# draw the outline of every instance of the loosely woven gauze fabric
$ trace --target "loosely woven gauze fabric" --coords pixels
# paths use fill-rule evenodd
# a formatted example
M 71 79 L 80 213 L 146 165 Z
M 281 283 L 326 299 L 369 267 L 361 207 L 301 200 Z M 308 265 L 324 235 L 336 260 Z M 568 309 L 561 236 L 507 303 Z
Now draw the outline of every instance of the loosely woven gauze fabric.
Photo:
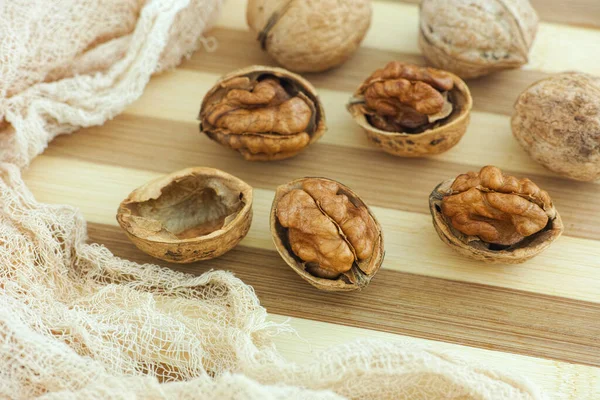
M 214 21 L 220 7 L 220 0 L 0 0 L 0 251 L 0 398 L 15 399 L 164 399 L 412 399 L 541 399 L 543 395 L 523 381 L 439 352 L 395 342 L 362 341 L 335 347 L 305 364 L 294 364 L 284 359 L 273 345 L 273 337 L 291 330 L 287 325 L 271 323 L 252 288 L 226 271 L 214 271 L 195 277 L 154 265 L 141 265 L 115 257 L 103 246 L 86 243 L 86 225 L 80 213 L 73 207 L 39 204 L 22 182 L 20 171 L 58 135 L 73 132 L 82 127 L 102 124 L 140 96 L 151 75 L 175 66 L 204 40 L 201 33 Z

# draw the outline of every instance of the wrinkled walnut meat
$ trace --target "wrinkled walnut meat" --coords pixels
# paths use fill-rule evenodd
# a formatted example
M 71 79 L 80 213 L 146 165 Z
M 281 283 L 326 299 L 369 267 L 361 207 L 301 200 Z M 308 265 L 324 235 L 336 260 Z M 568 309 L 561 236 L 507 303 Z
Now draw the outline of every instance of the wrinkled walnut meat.
M 313 88 L 303 79 L 284 70 L 253 67 L 233 74 L 223 79 L 205 96 L 200 113 L 201 130 L 214 140 L 241 153 L 248 160 L 272 160 L 288 158 L 296 154 L 310 143 L 318 138 L 324 131 L 323 113 Z
M 520 180 L 511 176 L 503 175 L 499 169 L 495 167 L 488 166 L 483 168 L 480 173 L 471 172 L 458 176 L 452 186 L 452 194 L 444 197 L 442 201 L 442 213 L 451 220 L 452 225 L 458 230 L 467 235 L 476 236 L 488 243 L 510 246 L 519 242 L 525 238 L 538 232 L 546 226 L 549 218 L 545 211 L 551 209 L 552 204 L 548 195 L 530 180 L 526 178 Z
M 393 61 L 367 78 L 356 91 L 346 106 L 356 123 L 364 129 L 369 141 L 391 154 L 404 157 L 419 157 L 439 154 L 448 150 L 457 144 L 465 133 L 469 122 L 472 99 L 467 85 L 458 77 L 445 71 Z
M 452 113 L 453 107 L 448 95 L 449 91 L 454 88 L 454 81 L 450 75 L 442 71 L 394 61 L 387 64 L 385 68 L 376 71 L 363 83 L 358 92 L 364 98 L 364 111 L 367 115 L 370 123 L 379 129 L 390 132 L 418 133 L 431 128 L 437 122 L 438 124 Z
M 306 178 L 279 188 L 274 202 L 272 219 L 275 224 L 274 239 L 280 253 L 287 255 L 286 260 L 302 274 L 310 274 L 309 282 L 320 288 L 327 290 L 350 290 L 365 286 L 378 269 L 383 258 L 381 233 L 379 225 L 366 206 L 348 189 L 337 182 L 321 178 Z
M 434 220 L 434 225 L 443 240 L 457 249 L 462 248 L 462 252 L 475 258 L 494 262 L 496 255 L 503 262 L 521 262 L 533 256 L 544 248 L 562 232 L 562 224 L 548 194 L 527 178 L 520 179 L 504 174 L 497 167 L 485 166 L 479 173 L 471 172 L 460 175 L 452 181 L 443 182 L 435 189 L 430 198 L 430 207 Z

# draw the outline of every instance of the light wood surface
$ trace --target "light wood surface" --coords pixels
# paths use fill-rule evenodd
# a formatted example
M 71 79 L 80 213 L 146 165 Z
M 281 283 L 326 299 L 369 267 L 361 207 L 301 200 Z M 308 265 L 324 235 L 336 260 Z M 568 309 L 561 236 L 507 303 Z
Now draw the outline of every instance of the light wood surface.
M 409 160 L 392 157 L 373 148 L 345 110 L 345 102 L 358 84 L 375 69 L 394 59 L 424 64 L 416 43 L 418 8 L 415 1 L 375 1 L 372 27 L 359 52 L 342 67 L 327 73 L 306 75 L 317 88 L 326 109 L 329 130 L 322 139 L 294 159 L 271 163 L 250 163 L 199 134 L 196 116 L 203 96 L 221 74 L 252 64 L 273 64 L 246 29 L 244 0 L 228 0 L 212 34 L 220 43 L 215 53 L 198 52 L 176 70 L 152 78 L 143 96 L 122 114 L 104 125 L 56 139 L 25 173 L 26 182 L 40 201 L 79 206 L 89 223 L 89 240 L 104 244 L 117 255 L 141 262 L 152 262 L 196 274 L 212 269 L 229 269 L 254 288 L 274 320 L 280 322 L 288 317 L 303 339 L 289 335 L 275 339 L 280 350 L 293 361 L 306 362 L 318 350 L 356 338 L 381 338 L 424 344 L 530 378 L 553 399 L 600 399 L 600 184 L 571 182 L 556 176 L 531 160 L 512 137 L 509 123 L 515 97 L 533 81 L 563 70 L 578 70 L 600 75 L 600 4 L 595 0 L 534 0 L 542 20 L 529 66 L 468 82 L 475 100 L 471 124 L 465 137 L 453 150 L 432 159 Z M 296 275 L 275 252 L 268 229 L 268 215 L 275 187 L 294 178 L 316 174 L 336 179 L 355 189 L 373 209 L 384 229 L 387 255 L 382 269 L 367 289 L 359 293 L 334 294 L 319 292 Z M 218 260 L 184 266 L 167 265 L 136 250 L 116 224 L 115 215 L 118 204 L 129 192 L 153 177 L 190 166 L 218 167 L 243 179 L 255 188 L 254 223 L 241 245 Z M 439 181 L 492 163 L 519 176 L 528 176 L 550 193 L 566 224 L 565 234 L 539 257 L 518 266 L 487 266 L 461 258 L 438 240 L 427 211 L 427 195 Z
M 308 362 L 316 354 L 334 345 L 358 339 L 381 339 L 400 342 L 410 345 L 414 344 L 433 347 L 437 350 L 447 351 L 450 355 L 456 355 L 487 366 L 492 365 L 521 376 L 525 376 L 531 381 L 543 388 L 552 400 L 567 400 L 596 399 L 600 398 L 600 391 L 597 384 L 600 379 L 600 369 L 542 359 L 439 342 L 369 330 L 297 318 L 290 318 L 279 315 L 272 315 L 271 320 L 278 322 L 283 322 L 287 320 L 297 331 L 299 335 L 305 342 L 299 342 L 299 337 L 292 335 L 278 338 L 278 348 L 288 356 L 300 362 Z

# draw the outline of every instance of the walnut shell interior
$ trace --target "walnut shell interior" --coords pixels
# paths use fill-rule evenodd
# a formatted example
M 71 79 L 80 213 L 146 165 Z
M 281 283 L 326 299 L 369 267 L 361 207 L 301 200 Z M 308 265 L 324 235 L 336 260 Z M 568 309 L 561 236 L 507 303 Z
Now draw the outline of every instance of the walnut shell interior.
M 155 257 L 169 262 L 186 263 L 218 257 L 233 248 L 248 232 L 252 217 L 252 188 L 240 179 L 217 169 L 200 167 L 186 169 L 154 180 L 133 191 L 120 205 L 117 215 L 117 220 L 128 236 L 139 249 Z
M 223 77 L 204 96 L 199 114 L 200 130 L 213 140 L 240 153 L 245 159 L 253 161 L 266 161 L 286 159 L 294 156 L 321 137 L 326 132 L 325 115 L 324 110 L 313 86 L 303 78 L 284 69 L 264 66 L 251 66 L 231 73 Z
M 515 264 L 524 262 L 532 258 L 544 250 L 557 238 L 562 234 L 563 224 L 560 215 L 553 206 L 546 211 L 549 217 L 546 226 L 538 232 L 526 237 L 522 240 L 510 246 L 487 243 L 476 236 L 469 236 L 457 230 L 442 212 L 442 199 L 452 193 L 452 185 L 456 179 L 450 179 L 439 184 L 431 193 L 429 199 L 429 206 L 433 221 L 434 228 L 443 242 L 459 253 L 470 258 L 488 263 L 494 263 Z
M 439 154 L 448 150 L 457 144 L 466 132 L 470 119 L 470 113 L 472 106 L 472 98 L 466 83 L 456 75 L 443 71 L 450 76 L 454 84 L 452 89 L 447 92 L 447 100 L 452 106 L 451 112 L 442 114 L 440 118 L 432 118 L 430 123 L 416 129 L 406 129 L 396 132 L 392 132 L 380 129 L 374 125 L 365 107 L 364 94 L 362 93 L 363 85 L 358 89 L 348 103 L 347 108 L 356 123 L 364 129 L 370 142 L 381 148 L 386 152 L 400 157 L 421 157 Z
M 384 255 L 383 235 L 379 223 L 367 206 L 352 190 L 338 182 L 325 178 L 311 178 L 299 179 L 278 187 L 272 205 L 270 219 L 271 233 L 276 249 L 287 264 L 305 280 L 319 289 L 329 291 L 346 291 L 359 290 L 367 286 L 382 264 Z M 319 181 L 326 184 L 332 182 L 339 185 L 336 195 L 345 195 L 353 206 L 366 211 L 375 230 L 375 235 L 372 242 L 373 247 L 368 257 L 361 258 L 356 256 L 356 251 L 350 243 L 348 236 L 338 224 L 329 216 L 338 229 L 340 237 L 348 243 L 355 256 L 350 269 L 342 273 L 334 273 L 323 268 L 318 264 L 306 262 L 295 254 L 290 243 L 289 230 L 282 225 L 277 215 L 279 205 L 283 197 L 295 190 L 303 188 L 303 184 L 308 181 Z M 319 208 L 323 214 L 327 215 L 323 210 L 319 202 Z

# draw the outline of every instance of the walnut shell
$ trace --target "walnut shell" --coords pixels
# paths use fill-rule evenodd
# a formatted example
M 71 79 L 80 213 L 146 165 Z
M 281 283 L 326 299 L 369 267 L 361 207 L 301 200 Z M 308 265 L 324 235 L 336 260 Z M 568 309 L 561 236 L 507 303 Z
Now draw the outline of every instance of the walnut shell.
M 153 180 L 133 191 L 120 205 L 117 215 L 117 221 L 130 239 L 139 249 L 152 256 L 165 261 L 176 263 L 187 263 L 215 258 L 232 249 L 245 237 L 251 225 L 253 192 L 250 186 L 238 178 L 217 169 L 202 167 L 184 169 Z
M 257 35 L 263 49 L 281 65 L 290 70 L 298 72 L 320 72 L 342 64 L 356 51 L 370 26 L 371 16 L 371 5 L 369 0 L 249 0 L 247 6 L 247 22 L 252 31 Z
M 548 247 L 563 231 L 562 221 L 548 194 L 528 179 L 519 179 L 504 174 L 496 167 L 486 166 L 478 173 L 470 172 L 440 183 L 432 192 L 429 198 L 429 203 L 434 227 L 442 241 L 459 253 L 467 257 L 488 263 L 516 264 L 524 262 L 535 256 Z
M 271 233 L 276 249 L 288 265 L 304 279 L 318 289 L 329 291 L 344 291 L 359 290 L 367 286 L 382 264 L 384 257 L 383 235 L 379 223 L 367 206 L 352 190 L 340 183 L 326 178 L 311 178 L 297 179 L 278 187 L 273 201 L 270 218 Z
M 470 119 L 470 113 L 472 106 L 472 98 L 466 83 L 457 76 L 448 72 L 394 61 L 387 64 L 385 68 L 376 71 L 361 84 L 347 105 L 348 110 L 356 121 L 365 131 L 370 142 L 381 148 L 386 152 L 397 156 L 408 157 L 422 157 L 443 153 L 457 144 L 466 132 Z M 378 115 L 378 111 L 371 108 L 366 100 L 366 95 L 370 89 L 379 89 L 385 92 L 390 98 L 378 100 L 385 100 L 385 106 L 403 107 L 403 111 L 407 111 L 410 128 L 397 127 L 399 131 L 390 131 L 374 126 L 372 116 Z M 450 112 L 443 115 L 436 114 L 429 116 L 421 112 L 416 112 L 415 107 L 419 108 L 419 103 L 411 102 L 400 93 L 390 93 L 389 83 L 404 82 L 407 86 L 407 94 L 412 94 L 412 99 L 423 99 L 418 91 L 420 87 L 433 92 L 434 96 L 442 97 L 440 91 L 444 91 L 446 105 L 451 104 Z M 432 87 L 433 78 L 446 81 L 448 90 Z M 425 125 L 413 124 L 415 118 L 419 119 L 425 117 Z M 374 85 L 385 85 L 379 88 Z
M 600 179 L 600 78 L 582 73 L 570 72 L 551 76 L 534 83 L 521 94 L 515 104 L 515 112 L 512 118 L 512 131 L 516 139 L 532 158 L 554 172 L 575 180 L 591 181 Z
M 537 32 L 538 16 L 528 0 L 474 0 L 470 1 L 454 0 L 422 0 L 420 10 L 419 45 L 425 58 L 434 66 L 452 72 L 465 79 L 473 78 L 501 70 L 521 67 L 528 62 L 528 54 Z
M 221 78 L 204 96 L 199 114 L 200 130 L 213 140 L 240 153 L 245 159 L 253 161 L 268 161 L 286 159 L 294 156 L 321 137 L 326 132 L 325 112 L 313 86 L 305 79 L 284 69 L 264 66 L 251 66 L 230 73 Z

